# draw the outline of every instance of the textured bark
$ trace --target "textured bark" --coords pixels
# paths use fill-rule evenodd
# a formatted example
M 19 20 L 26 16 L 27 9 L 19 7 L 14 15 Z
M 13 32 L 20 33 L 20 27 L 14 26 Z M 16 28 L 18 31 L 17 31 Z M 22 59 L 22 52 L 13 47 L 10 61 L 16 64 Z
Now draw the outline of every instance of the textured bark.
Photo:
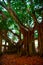
M 43 21 L 39 26 L 39 37 L 40 49 L 40 54 L 43 55 Z
M 29 35 L 28 33 L 28 39 L 29 37 L 28 41 L 29 49 L 29 55 L 32 55 L 33 53 L 32 45 L 33 43 L 33 34 L 31 30 Z
M 27 32 L 24 28 L 20 28 L 20 30 L 23 35 L 23 42 L 22 43 L 23 45 L 21 49 L 21 54 L 24 50 L 24 54 L 28 54 L 27 47 L 28 42 L 27 44 L 28 37 L 27 39 L 28 32 L 28 30 Z
M 21 28 L 21 30 L 20 30 L 22 33 L 24 37 L 23 40 L 23 42 L 22 42 L 24 46 L 25 47 L 21 49 L 23 49 L 25 54 L 27 55 L 31 55 L 32 53 L 32 42 L 33 36 L 32 35 L 32 31 L 28 30 L 27 32 L 25 29 Z M 30 48 L 31 48 L 31 49 L 30 50 Z

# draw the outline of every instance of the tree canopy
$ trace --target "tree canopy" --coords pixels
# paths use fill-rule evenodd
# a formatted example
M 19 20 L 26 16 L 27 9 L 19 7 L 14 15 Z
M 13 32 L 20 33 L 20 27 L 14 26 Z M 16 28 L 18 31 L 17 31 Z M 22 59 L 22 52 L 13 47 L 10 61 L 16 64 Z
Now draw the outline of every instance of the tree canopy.
M 11 16 L 11 12 L 8 10 L 12 9 L 14 12 L 14 16 L 20 20 L 20 22 L 18 22 L 18 24 L 21 23 L 25 26 L 29 28 L 30 26 L 30 28 L 34 27 L 34 17 L 32 16 L 35 16 L 39 24 L 42 20 L 42 16 L 43 8 L 43 1 L 39 0 L 38 1 L 36 0 L 16 0 L 18 1 L 14 0 L 9 0 L 11 1 L 7 0 L 1 0 L 0 2 L 0 28 L 2 23 L 3 27 L 3 28 L 8 28 L 12 25 L 15 25 L 13 26 L 17 28 L 16 22 L 15 21 L 17 20 L 13 20 L 13 17 Z M 3 21 L 5 21 L 5 22 L 1 22 L 2 21 L 2 17 L 3 17 L 4 20 Z M 3 24 L 4 24 L 4 25 L 3 26 Z M 6 26 L 7 26 L 8 27 L 6 27 Z

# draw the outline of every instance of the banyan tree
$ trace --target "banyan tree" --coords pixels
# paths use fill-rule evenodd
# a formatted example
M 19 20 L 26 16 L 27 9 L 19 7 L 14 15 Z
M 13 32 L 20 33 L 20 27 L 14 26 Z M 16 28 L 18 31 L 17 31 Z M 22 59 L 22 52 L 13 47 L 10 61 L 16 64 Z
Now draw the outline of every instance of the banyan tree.
M 39 0 L 0 0 L 0 52 L 17 52 L 17 54 L 23 55 L 21 54 L 30 55 L 35 55 L 36 54 L 43 55 L 43 1 Z

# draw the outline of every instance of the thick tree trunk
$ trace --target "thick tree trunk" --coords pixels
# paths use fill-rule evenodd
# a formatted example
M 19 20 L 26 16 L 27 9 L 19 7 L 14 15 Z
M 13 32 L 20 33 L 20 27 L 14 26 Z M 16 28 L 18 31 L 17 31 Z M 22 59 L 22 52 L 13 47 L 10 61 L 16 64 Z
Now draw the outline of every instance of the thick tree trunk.
M 39 37 L 40 49 L 40 55 L 43 55 L 43 21 L 39 26 Z
M 22 33 L 24 37 L 23 40 L 23 48 L 22 49 L 26 55 L 31 55 L 32 53 L 32 42 L 33 36 L 32 31 L 28 30 L 27 32 L 25 29 L 21 28 L 21 30 L 20 30 Z
M 28 44 L 27 46 L 28 42 L 28 36 L 27 38 L 28 34 L 28 30 L 27 32 L 24 28 L 20 28 L 20 30 L 23 35 L 23 43 L 22 41 L 23 45 L 21 49 L 22 50 L 21 53 L 25 52 L 23 53 L 27 55 L 28 53 L 27 48 Z
M 33 53 L 32 44 L 33 46 L 33 33 L 34 32 L 30 31 L 29 40 L 29 54 L 32 55 Z

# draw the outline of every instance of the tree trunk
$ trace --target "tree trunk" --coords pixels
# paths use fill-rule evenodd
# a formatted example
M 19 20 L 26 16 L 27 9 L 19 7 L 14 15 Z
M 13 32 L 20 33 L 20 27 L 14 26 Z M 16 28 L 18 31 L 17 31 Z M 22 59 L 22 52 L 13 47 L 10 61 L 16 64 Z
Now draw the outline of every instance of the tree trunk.
M 20 30 L 23 35 L 23 43 L 22 41 L 23 45 L 21 49 L 21 53 L 27 54 L 28 53 L 27 50 L 27 36 L 28 32 L 23 28 L 20 28 Z M 23 51 L 24 51 L 24 52 L 23 53 Z
M 43 21 L 39 26 L 39 37 L 40 49 L 40 55 L 43 55 Z

